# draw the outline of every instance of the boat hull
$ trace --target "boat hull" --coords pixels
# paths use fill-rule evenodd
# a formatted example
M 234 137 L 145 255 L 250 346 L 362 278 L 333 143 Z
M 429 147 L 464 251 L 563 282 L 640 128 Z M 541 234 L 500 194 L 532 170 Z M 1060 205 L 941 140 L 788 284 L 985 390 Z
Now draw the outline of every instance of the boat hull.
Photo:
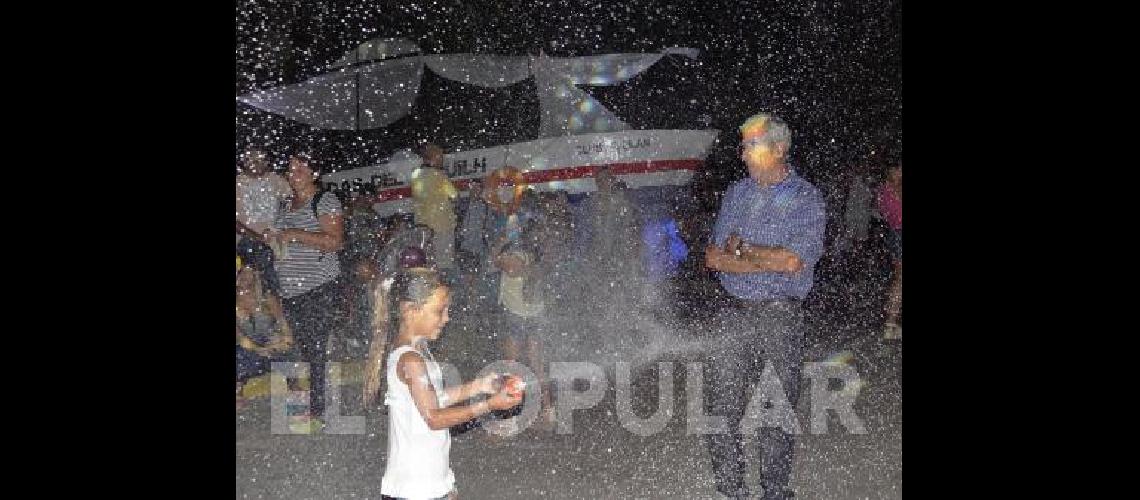
M 702 167 L 710 147 L 718 134 L 717 130 L 631 130 L 547 138 L 481 149 L 448 153 L 444 158 L 444 169 L 459 191 L 465 192 L 471 179 L 480 179 L 498 168 L 509 166 L 519 169 L 528 185 L 539 191 L 564 190 L 571 194 L 595 191 L 594 174 L 599 168 L 605 167 L 632 189 L 660 186 L 681 186 L 689 183 L 694 173 Z M 381 216 L 411 211 L 409 180 L 418 163 L 414 161 L 398 161 L 380 165 L 327 174 L 321 177 L 321 183 L 328 189 L 340 190 L 359 189 L 367 185 L 372 186 L 374 208 Z

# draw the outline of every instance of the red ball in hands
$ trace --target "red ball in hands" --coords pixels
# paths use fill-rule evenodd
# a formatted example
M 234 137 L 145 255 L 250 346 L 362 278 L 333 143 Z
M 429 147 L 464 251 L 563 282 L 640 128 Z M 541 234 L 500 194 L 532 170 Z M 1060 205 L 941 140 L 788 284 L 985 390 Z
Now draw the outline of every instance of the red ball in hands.
M 515 375 L 508 374 L 501 377 L 501 388 L 506 391 L 507 394 L 512 397 L 521 397 L 525 391 L 526 382 L 523 379 Z

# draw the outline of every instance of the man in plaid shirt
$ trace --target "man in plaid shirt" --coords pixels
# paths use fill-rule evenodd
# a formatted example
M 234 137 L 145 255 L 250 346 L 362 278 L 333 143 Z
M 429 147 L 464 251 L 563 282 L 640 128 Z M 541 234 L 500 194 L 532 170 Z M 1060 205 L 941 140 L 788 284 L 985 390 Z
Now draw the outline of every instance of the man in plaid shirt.
M 793 417 L 773 426 L 770 418 L 760 425 L 758 441 L 761 449 L 763 499 L 771 500 L 792 498 L 788 485 L 793 461 L 794 436 L 800 429 L 793 413 L 800 391 L 804 326 L 801 302 L 812 287 L 814 266 L 822 255 L 825 225 L 824 201 L 818 189 L 798 175 L 785 161 L 792 137 L 788 126 L 772 115 L 762 113 L 751 117 L 741 127 L 741 158 L 748 168 L 749 176 L 731 185 L 725 194 L 705 257 L 706 266 L 714 271 L 731 299 L 717 315 L 715 326 L 720 341 L 710 354 L 711 375 L 707 411 L 710 416 L 725 416 L 729 428 L 706 434 L 718 491 L 729 498 L 747 498 L 750 494 L 744 480 L 745 469 L 741 426 L 745 410 L 754 394 L 749 389 L 754 383 L 766 388 L 764 376 L 778 378 L 783 394 L 763 393 L 765 399 L 752 403 L 748 410 Z

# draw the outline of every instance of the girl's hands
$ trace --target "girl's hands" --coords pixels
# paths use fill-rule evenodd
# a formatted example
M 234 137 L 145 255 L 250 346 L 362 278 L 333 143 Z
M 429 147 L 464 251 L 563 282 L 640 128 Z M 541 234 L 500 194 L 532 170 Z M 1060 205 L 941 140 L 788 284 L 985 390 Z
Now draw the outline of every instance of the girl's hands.
M 479 394 L 493 394 L 497 392 L 499 387 L 499 380 L 501 376 L 499 373 L 490 373 L 485 376 L 477 380 L 477 386 Z
M 512 396 L 504 387 L 504 390 L 497 392 L 487 400 L 488 406 L 494 410 L 506 410 L 514 407 L 521 403 L 522 399 L 522 393 L 516 393 Z

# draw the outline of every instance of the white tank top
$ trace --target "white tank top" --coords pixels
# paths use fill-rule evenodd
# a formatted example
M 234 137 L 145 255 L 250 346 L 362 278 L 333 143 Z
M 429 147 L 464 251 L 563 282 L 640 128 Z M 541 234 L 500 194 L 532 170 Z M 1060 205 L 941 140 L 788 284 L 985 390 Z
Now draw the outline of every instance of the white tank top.
M 431 430 L 417 409 L 407 386 L 396 374 L 398 360 L 406 352 L 417 352 L 412 346 L 402 346 L 395 349 L 388 355 L 386 374 L 387 388 L 384 401 L 388 408 L 388 441 L 387 460 L 381 486 L 381 493 L 388 496 L 412 499 L 429 499 L 444 496 L 454 489 L 454 474 L 449 465 L 450 437 L 448 429 Z M 442 372 L 435 360 L 424 358 L 430 382 L 440 398 L 443 394 Z

